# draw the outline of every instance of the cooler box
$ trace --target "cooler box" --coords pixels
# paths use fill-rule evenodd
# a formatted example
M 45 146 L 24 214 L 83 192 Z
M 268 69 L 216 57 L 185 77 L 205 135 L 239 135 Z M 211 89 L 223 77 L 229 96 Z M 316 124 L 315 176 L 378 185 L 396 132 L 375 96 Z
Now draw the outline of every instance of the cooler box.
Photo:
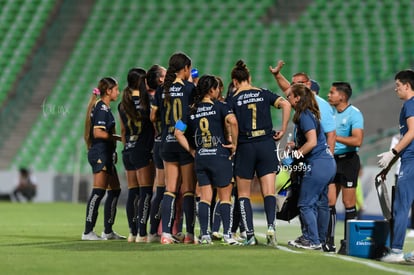
M 385 247 L 390 247 L 390 226 L 388 221 L 360 220 L 349 220 L 347 223 L 347 242 L 346 246 L 347 250 L 347 255 L 364 258 L 369 258 L 373 259 L 381 257 L 385 251 Z

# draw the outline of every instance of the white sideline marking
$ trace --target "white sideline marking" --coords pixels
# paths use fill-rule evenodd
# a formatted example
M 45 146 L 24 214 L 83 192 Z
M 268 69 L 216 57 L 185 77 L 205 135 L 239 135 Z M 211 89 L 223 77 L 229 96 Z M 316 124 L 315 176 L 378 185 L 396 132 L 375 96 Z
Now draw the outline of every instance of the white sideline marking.
M 293 250 L 285 246 L 282 246 L 278 244 L 277 246 L 277 250 L 278 249 L 288 252 L 297 254 L 301 254 L 304 252 Z M 262 237 L 266 239 L 266 234 L 260 233 L 255 233 L 255 235 Z
M 349 256 L 344 256 L 336 254 L 330 253 L 320 252 L 322 253 L 322 255 L 330 257 L 335 257 L 346 261 L 358 263 L 372 268 L 377 269 L 388 272 L 392 272 L 396 274 L 409 275 L 414 275 L 414 272 L 410 272 L 396 269 L 383 266 L 383 265 L 368 261 L 369 260 L 359 260 Z M 278 245 L 277 248 L 284 251 L 292 253 L 300 254 L 304 253 L 304 252 L 293 250 L 285 246 Z M 267 222 L 263 219 L 255 219 L 254 221 L 255 225 L 256 223 L 261 225 L 266 223 Z M 265 238 L 266 238 L 266 234 L 262 233 L 255 232 L 255 235 Z M 288 224 L 284 224 L 282 225 L 286 225 Z
M 382 265 L 371 262 L 360 260 L 348 256 L 344 256 L 327 253 L 324 253 L 324 256 L 332 257 L 336 257 L 341 259 L 347 261 L 358 263 L 377 269 L 384 271 L 391 272 L 398 274 L 409 275 L 413 275 L 414 273 L 412 272 L 405 271 L 391 268 L 382 266 Z

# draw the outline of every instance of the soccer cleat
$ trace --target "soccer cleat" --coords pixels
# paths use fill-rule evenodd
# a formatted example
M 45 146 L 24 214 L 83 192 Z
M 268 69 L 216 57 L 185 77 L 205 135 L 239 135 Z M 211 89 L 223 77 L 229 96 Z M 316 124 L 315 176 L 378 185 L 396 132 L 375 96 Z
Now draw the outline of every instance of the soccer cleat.
M 156 234 L 149 234 L 147 240 L 148 243 L 156 243 L 160 242 L 160 237 L 159 235 L 155 233 Z
M 127 239 L 128 243 L 133 243 L 136 241 L 136 237 L 138 236 L 131 234 L 133 233 L 130 233 Z
M 346 255 L 347 254 L 346 241 L 347 240 L 341 240 L 341 245 L 337 253 L 342 255 Z
M 139 234 L 136 238 L 135 242 L 138 243 L 147 243 L 148 237 L 146 236 L 139 236 Z
M 297 244 L 301 243 L 302 239 L 303 241 L 304 239 L 303 235 L 302 235 L 298 237 L 294 240 L 290 240 L 288 241 L 288 245 L 291 246 L 296 247 L 297 245 Z
M 184 244 L 195 244 L 194 234 L 190 233 L 186 233 L 183 241 Z
M 104 240 L 104 239 L 100 237 L 93 231 L 90 232 L 86 234 L 83 233 L 81 237 L 82 240 L 93 241 L 99 241 Z
M 332 244 L 328 243 L 324 243 L 326 244 L 322 244 L 322 248 L 324 252 L 330 252 L 335 253 L 336 251 L 336 246 Z
M 224 237 L 218 232 L 212 232 L 211 236 L 212 240 L 220 240 Z
M 211 237 L 208 235 L 204 235 L 199 239 L 198 243 L 202 245 L 209 245 L 213 244 Z
M 126 237 L 121 235 L 120 235 L 114 231 L 110 233 L 108 233 L 102 232 L 101 237 L 102 239 L 107 240 L 122 240 L 126 239 Z
M 174 236 L 175 240 L 179 242 L 179 243 L 183 243 L 185 238 L 185 234 L 181 232 L 179 232 L 175 235 Z
M 246 239 L 243 243 L 242 245 L 245 246 L 251 246 L 258 245 L 258 242 L 255 236 L 253 236 L 249 239 Z
M 223 244 L 228 245 L 232 245 L 239 246 L 243 244 L 241 243 L 229 236 L 223 235 L 224 244 L 223 242 Z
M 277 247 L 277 244 L 275 230 L 274 226 L 269 226 L 267 232 L 266 237 L 268 246 Z
M 380 257 L 380 261 L 390 263 L 402 263 L 406 261 L 407 261 L 405 256 L 401 249 L 391 249 L 386 255 L 381 258 Z M 409 254 L 408 252 L 407 254 Z M 409 258 L 408 256 L 407 258 Z
M 316 244 L 311 243 L 310 241 L 303 238 L 303 239 L 299 240 L 301 241 L 297 243 L 295 247 L 310 250 L 318 250 L 322 249 L 321 244 L 316 245 Z
M 161 244 L 172 244 L 177 243 L 177 239 L 176 241 L 171 234 L 167 233 L 162 233 L 160 241 Z

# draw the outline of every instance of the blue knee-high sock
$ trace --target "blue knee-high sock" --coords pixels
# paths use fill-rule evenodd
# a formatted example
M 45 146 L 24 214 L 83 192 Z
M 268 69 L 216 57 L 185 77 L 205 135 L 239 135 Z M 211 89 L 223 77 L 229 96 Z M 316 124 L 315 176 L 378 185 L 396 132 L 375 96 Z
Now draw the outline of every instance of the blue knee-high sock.
M 150 234 L 154 234 L 157 233 L 159 224 L 161 219 L 161 207 L 160 209 L 162 198 L 163 200 L 163 195 L 165 191 L 165 187 L 163 186 L 157 186 L 155 196 L 152 197 L 150 212 Z
M 173 220 L 175 213 L 175 201 L 176 195 L 173 193 L 169 192 L 165 192 L 163 196 L 163 199 L 161 205 L 161 212 L 162 228 L 162 232 L 167 233 L 172 233 L 171 229 L 173 224 Z
M 231 202 L 227 202 L 223 201 L 224 202 L 220 202 L 220 210 L 221 218 L 223 222 L 223 234 L 228 236 L 232 236 L 231 235 L 232 217 L 231 213 L 232 209 L 232 205 Z
M 138 221 L 139 227 L 138 225 L 140 237 L 141 236 L 146 236 L 147 234 L 147 224 L 149 216 L 150 207 L 152 195 L 152 186 L 144 186 L 139 188 L 140 190 L 140 199 L 138 207 Z
M 93 230 L 95 226 L 98 215 L 98 211 L 100 203 L 105 194 L 105 190 L 103 189 L 94 188 L 89 198 L 86 209 L 86 216 L 85 229 L 84 233 L 87 234 Z
M 253 217 L 252 209 L 250 200 L 249 198 L 241 197 L 243 198 L 239 198 L 240 210 L 241 220 L 246 230 L 247 238 L 249 239 L 254 236 Z
M 266 215 L 267 223 L 268 227 L 270 226 L 274 227 L 274 223 L 276 218 L 276 197 L 273 195 L 269 195 L 264 197 L 264 208 Z
M 199 203 L 199 208 L 198 212 L 200 227 L 200 231 L 201 235 L 208 235 L 208 230 L 210 219 L 210 203 L 201 200 Z
M 138 187 L 136 187 L 128 189 L 128 196 L 126 204 L 126 212 L 129 228 L 132 235 L 136 236 L 138 232 L 137 225 L 137 221 L 136 219 L 138 214 L 137 213 L 138 204 L 139 196 L 139 191 Z
M 195 197 L 193 193 L 185 193 L 183 196 L 183 212 L 185 216 L 186 222 L 186 232 L 189 233 L 194 234 L 195 218 Z
M 105 202 L 104 209 L 104 231 L 107 235 L 108 234 L 112 232 L 112 227 L 115 221 L 117 206 L 118 200 L 121 190 L 119 189 L 117 190 L 108 190 L 107 193 L 107 198 Z
M 212 219 L 211 231 L 214 232 L 218 232 L 220 228 L 221 218 L 221 202 L 218 200 L 215 205 L 213 209 L 212 216 L 213 216 Z
M 344 240 L 346 239 L 347 233 L 347 221 L 352 219 L 356 219 L 357 217 L 357 213 L 356 208 L 354 205 L 353 207 L 347 208 L 345 208 L 345 217 L 344 224 L 345 222 L 344 229 Z

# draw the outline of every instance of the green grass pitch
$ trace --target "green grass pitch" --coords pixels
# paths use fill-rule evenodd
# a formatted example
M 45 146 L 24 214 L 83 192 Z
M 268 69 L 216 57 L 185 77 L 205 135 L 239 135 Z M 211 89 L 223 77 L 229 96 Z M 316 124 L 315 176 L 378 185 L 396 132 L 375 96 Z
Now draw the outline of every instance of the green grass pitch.
M 0 256 L 0 274 L 210 274 L 333 274 L 414 274 L 414 266 L 389 264 L 382 263 L 378 261 L 313 251 L 306 251 L 288 247 L 287 241 L 296 237 L 301 233 L 297 223 L 290 224 L 279 222 L 277 228 L 277 234 L 279 249 L 264 246 L 264 234 L 266 229 L 262 221 L 263 215 L 256 213 L 255 228 L 261 245 L 250 247 L 232 247 L 223 245 L 217 242 L 210 246 L 176 244 L 172 245 L 129 243 L 125 241 L 110 241 L 92 242 L 79 240 L 84 226 L 85 204 L 49 203 L 22 204 L 3 202 L 0 205 Z M 129 234 L 124 207 L 119 207 L 114 230 L 124 235 Z M 103 210 L 101 206 L 96 229 L 98 235 L 102 230 L 102 223 Z M 406 239 L 405 252 L 414 249 L 413 239 Z M 341 238 L 343 224 L 337 223 L 337 244 Z

